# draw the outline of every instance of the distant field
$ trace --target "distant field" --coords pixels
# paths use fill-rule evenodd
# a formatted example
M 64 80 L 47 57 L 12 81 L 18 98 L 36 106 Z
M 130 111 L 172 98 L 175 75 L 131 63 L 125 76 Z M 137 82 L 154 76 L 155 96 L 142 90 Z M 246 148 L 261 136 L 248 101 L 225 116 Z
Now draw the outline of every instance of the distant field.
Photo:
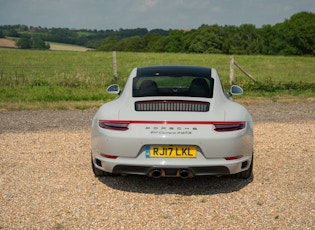
M 49 42 L 50 46 L 50 50 L 61 51 L 88 51 L 93 50 L 85 47 L 72 45 L 67 44 L 55 43 Z
M 17 48 L 16 44 L 15 46 L 15 41 L 3 38 L 0 38 L 0 47 L 13 48 Z
M 68 44 L 67 44 L 48 42 L 50 45 L 50 50 L 61 51 L 89 51 L 93 49 L 90 49 L 85 47 Z M 0 38 L 0 47 L 7 48 L 17 48 L 16 44 L 15 43 L 17 39 L 17 38 L 8 39 L 6 38 Z
M 105 93 L 105 89 L 109 84 L 114 83 L 113 75 L 112 52 L 41 51 L 35 50 L 0 49 L 0 107 L 4 109 L 17 109 L 49 107 L 54 104 L 58 108 L 67 108 L 67 104 L 72 104 L 76 108 L 87 108 L 108 100 L 114 97 Z M 254 56 L 235 56 L 235 60 L 247 71 L 260 82 L 255 84 L 245 76 L 242 72 L 235 68 L 235 83 L 240 85 L 245 89 L 245 94 L 239 98 L 243 100 L 259 101 L 265 98 L 272 101 L 287 100 L 315 100 L 315 57 Z M 230 55 L 192 54 L 150 53 L 137 53 L 117 52 L 118 83 L 123 86 L 131 69 L 137 66 L 173 64 L 199 65 L 216 68 L 220 74 L 225 88 L 229 89 L 229 69 Z

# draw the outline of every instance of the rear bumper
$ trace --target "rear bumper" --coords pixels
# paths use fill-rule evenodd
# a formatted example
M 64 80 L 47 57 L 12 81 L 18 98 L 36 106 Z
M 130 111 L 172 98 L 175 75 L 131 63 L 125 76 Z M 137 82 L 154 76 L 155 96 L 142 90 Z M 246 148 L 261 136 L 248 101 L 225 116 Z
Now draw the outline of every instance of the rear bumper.
M 160 171 L 158 176 L 164 176 L 179 177 L 182 171 L 191 176 L 216 175 L 216 176 L 234 174 L 247 170 L 251 163 L 253 148 L 253 134 L 251 125 L 246 125 L 245 129 L 231 132 L 218 132 L 214 131 L 213 125 L 157 125 L 152 126 L 148 125 L 136 124 L 127 131 L 120 131 L 101 129 L 98 126 L 94 127 L 91 138 L 92 143 L 92 157 L 95 167 L 106 172 L 120 174 L 130 174 L 154 176 L 153 172 Z M 188 146 L 197 146 L 197 158 L 147 158 L 146 153 L 146 147 L 155 145 L 161 145 L 166 146 L 171 145 Z M 105 155 L 117 157 L 114 159 L 105 157 Z M 229 160 L 225 158 L 233 158 L 237 156 L 237 159 Z
M 113 168 L 113 173 L 122 174 L 128 174 L 145 175 L 154 177 L 154 172 L 160 171 L 160 176 L 163 177 L 191 177 L 195 176 L 212 175 L 226 175 L 230 174 L 228 168 L 224 166 L 219 166 L 197 167 L 186 167 L 176 168 L 154 167 L 132 166 L 118 165 Z M 183 175 L 183 174 L 184 172 L 187 172 Z
M 152 177 L 180 177 L 187 178 L 185 177 L 204 176 L 218 176 L 234 174 L 247 170 L 250 166 L 252 157 L 251 156 L 247 156 L 239 159 L 229 161 L 224 159 L 215 159 L 204 162 L 197 164 L 162 164 L 140 165 L 135 162 L 126 164 L 122 162 L 115 162 L 115 160 L 109 160 L 102 158 L 94 158 L 93 161 L 95 167 L 106 172 L 117 174 L 127 174 L 142 175 Z

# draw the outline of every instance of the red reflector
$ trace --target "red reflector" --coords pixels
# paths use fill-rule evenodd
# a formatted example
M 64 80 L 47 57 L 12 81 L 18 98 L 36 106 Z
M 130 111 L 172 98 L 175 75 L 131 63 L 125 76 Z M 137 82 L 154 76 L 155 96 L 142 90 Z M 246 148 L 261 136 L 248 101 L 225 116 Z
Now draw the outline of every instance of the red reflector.
M 229 160 L 234 160 L 244 157 L 241 155 L 237 156 L 231 157 L 227 157 L 224 159 L 231 161 Z
M 117 157 L 118 156 L 114 156 L 105 154 L 100 154 L 101 156 L 107 158 L 112 159 L 116 159 Z

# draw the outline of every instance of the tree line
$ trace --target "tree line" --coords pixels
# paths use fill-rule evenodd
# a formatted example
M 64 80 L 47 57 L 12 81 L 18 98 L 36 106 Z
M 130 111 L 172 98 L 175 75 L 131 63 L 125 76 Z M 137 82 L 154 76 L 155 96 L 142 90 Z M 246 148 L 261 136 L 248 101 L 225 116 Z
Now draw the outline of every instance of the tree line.
M 120 51 L 162 52 L 189 53 L 205 53 L 228 54 L 250 54 L 279 55 L 315 55 L 315 13 L 302 12 L 291 16 L 290 19 L 273 26 L 269 25 L 265 25 L 258 29 L 254 25 L 248 24 L 237 26 L 201 25 L 198 29 L 186 31 L 182 30 L 171 30 L 167 36 L 162 36 L 158 34 L 150 33 L 143 36 L 134 36 L 122 39 L 118 39 L 111 37 L 104 39 L 97 50 L 109 51 L 113 50 Z
M 260 28 L 256 28 L 253 24 L 243 24 L 239 26 L 221 26 L 216 24 L 212 25 L 201 25 L 198 29 L 186 30 L 167 30 L 157 29 L 149 31 L 146 28 L 110 30 L 79 30 L 59 28 L 54 28 L 50 29 L 38 27 L 34 28 L 20 25 L 12 26 L 0 26 L 0 35 L 17 37 L 30 36 L 30 37 L 37 36 L 44 41 L 49 42 L 56 42 L 80 45 L 95 49 L 101 51 L 111 51 L 150 52 L 198 53 L 235 54 L 244 54 L 283 55 L 306 55 L 315 56 L 315 14 L 311 12 L 301 12 L 291 16 L 283 22 L 273 25 L 264 25 Z

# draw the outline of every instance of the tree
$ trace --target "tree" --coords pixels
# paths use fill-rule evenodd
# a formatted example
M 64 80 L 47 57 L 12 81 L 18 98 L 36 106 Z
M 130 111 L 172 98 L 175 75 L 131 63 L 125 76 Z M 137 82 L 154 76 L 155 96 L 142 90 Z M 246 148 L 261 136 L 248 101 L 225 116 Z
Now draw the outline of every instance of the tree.
M 99 47 L 98 46 L 97 50 L 102 51 L 113 51 L 117 50 L 119 41 L 116 39 L 112 37 L 107 37 L 107 38 L 103 40 Z
M 286 20 L 282 25 L 282 29 L 286 31 L 286 35 L 285 40 L 290 46 L 295 53 L 291 53 L 296 55 L 306 54 L 315 55 L 315 13 L 302 12 L 291 16 L 290 20 Z
M 143 41 L 144 51 L 151 52 L 157 52 L 161 51 L 161 46 L 160 48 L 159 43 L 164 37 L 159 34 L 150 32 L 143 37 Z
M 17 48 L 24 49 L 28 49 L 32 48 L 32 41 L 30 37 L 25 35 L 21 37 L 16 43 L 16 45 L 19 47 Z
M 50 45 L 45 43 L 39 35 L 31 37 L 26 35 L 23 35 L 16 43 L 17 46 L 21 49 L 50 49 Z
M 315 55 L 315 14 L 313 13 L 302 12 L 291 16 L 290 20 L 286 20 L 282 23 L 279 23 L 273 26 L 268 25 L 262 27 L 259 31 L 261 37 L 262 43 L 262 47 L 261 54 L 280 55 Z
M 183 41 L 184 35 L 184 31 L 180 30 L 172 30 L 166 40 L 165 47 L 165 51 L 168 52 L 173 52 L 175 53 L 182 52 L 186 51 L 184 50 Z
M 222 27 L 221 27 L 217 25 L 206 26 L 204 25 L 194 32 L 195 36 L 194 37 L 191 41 L 190 45 L 188 49 L 190 52 L 201 53 L 222 53 L 222 46 L 224 38 L 223 33 Z
M 121 40 L 119 43 L 118 48 L 117 50 L 124 51 L 138 52 L 142 52 L 144 49 L 143 43 L 143 39 L 139 36 L 134 36 L 132 37 L 126 38 Z
M 13 29 L 9 29 L 6 34 L 6 36 L 13 37 L 19 37 L 19 33 L 15 30 Z
M 50 45 L 48 43 L 47 46 L 40 36 L 36 35 L 38 36 L 33 36 L 31 40 L 32 40 L 32 49 L 50 49 Z

